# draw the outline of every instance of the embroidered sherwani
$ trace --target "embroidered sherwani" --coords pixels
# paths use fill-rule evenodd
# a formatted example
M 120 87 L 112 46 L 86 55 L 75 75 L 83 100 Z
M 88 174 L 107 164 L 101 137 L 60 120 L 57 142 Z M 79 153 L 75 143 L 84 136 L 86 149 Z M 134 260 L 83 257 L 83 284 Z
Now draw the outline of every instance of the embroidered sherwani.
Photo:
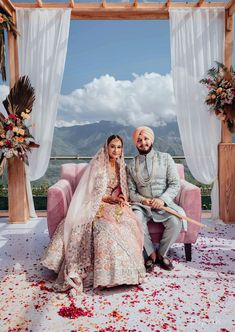
M 163 200 L 166 206 L 167 206 L 184 215 L 184 211 L 173 201 L 177 194 L 180 188 L 180 181 L 176 166 L 172 158 L 169 154 L 156 151 L 153 149 L 146 155 L 138 155 L 131 161 L 128 167 L 128 185 L 130 194 L 130 198 L 133 203 L 133 210 L 142 221 L 145 226 L 145 248 L 148 255 L 151 254 L 154 249 L 148 232 L 147 223 L 151 218 L 155 222 L 163 222 L 165 229 L 159 251 L 162 256 L 165 256 L 172 243 L 174 243 L 182 227 L 182 221 L 176 217 L 159 210 L 152 209 L 148 206 L 142 204 L 142 201 L 147 198 L 159 198 Z M 184 228 L 187 226 L 184 222 Z

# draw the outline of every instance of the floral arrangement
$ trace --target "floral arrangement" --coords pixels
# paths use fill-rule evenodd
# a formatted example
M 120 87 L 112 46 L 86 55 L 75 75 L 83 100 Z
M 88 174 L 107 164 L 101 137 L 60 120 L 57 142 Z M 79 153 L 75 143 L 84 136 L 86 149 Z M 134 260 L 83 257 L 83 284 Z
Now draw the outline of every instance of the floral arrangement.
M 32 126 L 26 126 L 25 121 L 30 119 L 30 114 L 32 110 L 33 103 L 35 99 L 34 91 L 27 76 L 24 76 L 19 79 L 11 90 L 9 96 L 2 102 L 8 114 L 6 118 L 0 111 L 0 150 L 1 154 L 0 161 L 0 174 L 2 173 L 6 160 L 13 157 L 17 157 L 18 158 L 28 164 L 27 152 L 31 151 L 31 147 L 39 147 L 39 145 L 34 142 L 34 139 L 30 132 L 29 128 Z
M 6 58 L 5 53 L 5 38 L 4 31 L 13 32 L 14 37 L 16 38 L 19 33 L 16 28 L 11 16 L 9 16 L 1 7 L 0 16 L 0 71 L 2 76 L 2 80 L 5 81 L 6 81 L 6 77 L 5 58 Z
M 1 121 L 0 126 L 0 148 L 5 158 L 10 158 L 15 156 L 25 161 L 27 156 L 26 152 L 30 150 L 31 144 L 32 142 L 29 140 L 34 137 L 30 133 L 29 128 L 24 123 L 24 119 L 29 119 L 30 117 L 28 113 L 30 111 L 26 109 L 26 112 L 22 112 L 20 117 L 17 117 L 13 114 L 9 114 L 9 116 Z
M 205 102 L 209 106 L 209 110 L 214 113 L 221 120 L 226 121 L 228 128 L 231 132 L 235 131 L 235 77 L 235 73 L 232 67 L 229 69 L 221 63 L 216 62 L 218 68 L 211 68 L 207 73 L 207 77 L 199 81 L 203 84 L 208 88 L 208 93 L 206 97 Z

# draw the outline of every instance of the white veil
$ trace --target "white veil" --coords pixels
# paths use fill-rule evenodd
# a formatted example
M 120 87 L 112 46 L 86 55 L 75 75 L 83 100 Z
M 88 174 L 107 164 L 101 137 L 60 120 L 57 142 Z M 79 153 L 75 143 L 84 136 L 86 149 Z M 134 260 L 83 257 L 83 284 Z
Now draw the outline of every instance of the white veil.
M 64 225 L 64 236 L 65 250 L 67 247 L 72 230 L 78 226 L 88 224 L 92 222 L 99 208 L 102 198 L 106 191 L 109 177 L 108 168 L 109 157 L 108 152 L 107 141 L 95 155 L 87 167 L 76 189 L 71 202 L 69 208 Z M 123 148 L 122 150 L 122 154 L 119 161 L 120 169 L 120 184 L 122 192 L 125 197 L 128 197 L 128 192 L 124 157 Z

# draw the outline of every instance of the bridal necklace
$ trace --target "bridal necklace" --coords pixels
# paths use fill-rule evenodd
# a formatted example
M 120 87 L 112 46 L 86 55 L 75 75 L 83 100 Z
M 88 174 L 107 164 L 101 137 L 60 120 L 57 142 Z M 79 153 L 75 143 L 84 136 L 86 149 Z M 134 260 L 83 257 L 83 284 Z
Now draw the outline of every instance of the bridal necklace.
M 109 187 L 113 187 L 112 188 L 116 187 L 119 181 L 118 174 L 119 174 L 118 169 L 118 162 L 117 164 L 116 160 L 109 160 L 109 167 L 108 165 L 109 173 Z
M 154 178 L 156 178 L 156 172 L 157 174 L 156 167 L 156 163 L 155 165 L 156 157 L 156 156 L 155 153 L 152 159 L 152 164 L 151 173 L 147 178 L 143 178 L 140 171 L 140 162 L 139 157 L 138 155 L 135 159 L 135 168 L 136 176 L 138 180 L 141 185 L 145 186 L 151 183 Z M 145 164 L 146 162 L 146 155 L 145 157 Z

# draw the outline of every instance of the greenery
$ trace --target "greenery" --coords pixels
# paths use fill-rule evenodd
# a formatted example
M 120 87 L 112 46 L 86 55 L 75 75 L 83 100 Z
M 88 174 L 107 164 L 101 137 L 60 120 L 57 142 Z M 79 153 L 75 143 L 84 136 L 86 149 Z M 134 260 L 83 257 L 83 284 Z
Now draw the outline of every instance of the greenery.
M 136 150 L 131 139 L 134 127 L 130 126 L 124 126 L 114 122 L 102 121 L 97 123 L 79 126 L 56 128 L 55 129 L 52 151 L 52 156 L 93 156 L 98 149 L 108 136 L 113 133 L 119 134 L 124 138 L 125 146 L 125 156 L 135 156 Z M 174 122 L 161 127 L 153 128 L 156 136 L 156 141 L 155 148 L 161 151 L 169 152 L 172 156 L 182 156 L 183 152 L 177 124 L 178 123 Z M 49 166 L 44 176 L 36 181 L 32 182 L 33 192 L 34 198 L 44 199 L 47 195 L 47 188 L 57 182 L 60 177 L 60 169 L 62 164 L 69 163 L 74 163 L 89 162 L 86 160 L 67 157 L 61 160 L 50 160 Z M 209 203 L 204 203 L 205 197 L 209 195 L 211 190 L 211 187 L 202 184 L 195 180 L 189 171 L 185 160 L 178 158 L 175 162 L 184 164 L 185 170 L 185 174 L 186 180 L 202 188 L 203 202 L 204 209 L 210 209 Z M 0 179 L 0 197 L 7 197 L 7 166 L 6 171 Z M 44 200 L 44 209 L 46 209 L 46 203 Z
M 58 181 L 60 173 L 61 164 L 69 163 L 74 162 L 84 162 L 84 160 L 75 161 L 67 160 L 51 160 L 47 171 L 44 177 L 32 183 L 32 190 L 34 198 L 35 208 L 38 210 L 46 210 L 47 199 L 47 191 L 49 187 Z M 210 194 L 211 190 L 211 186 L 206 185 L 202 184 L 194 179 L 189 171 L 187 166 L 185 162 L 181 160 L 185 167 L 185 176 L 187 181 L 196 185 L 201 188 L 202 194 L 202 206 L 203 210 L 210 210 L 211 208 Z M 2 178 L 2 182 L 0 185 L 0 210 L 7 210 L 8 206 L 7 205 L 7 197 L 8 193 L 7 182 L 7 176 L 8 175 L 4 174 L 4 178 Z
M 48 168 L 44 176 L 38 180 L 32 182 L 32 188 L 33 196 L 47 196 L 47 191 L 49 187 L 57 182 L 60 176 L 60 169 L 62 164 L 69 163 L 74 163 L 89 162 L 82 160 L 51 160 L 49 164 Z M 176 160 L 177 163 L 182 163 L 185 168 L 185 177 L 187 181 L 201 188 L 202 195 L 206 196 L 210 195 L 211 189 L 211 185 L 206 185 L 201 183 L 194 179 L 189 170 L 186 164 L 185 160 Z M 2 182 L 0 179 L 0 197 L 7 196 L 7 174 L 4 174 L 4 177 L 2 177 Z M 128 159 L 127 162 L 128 164 Z

